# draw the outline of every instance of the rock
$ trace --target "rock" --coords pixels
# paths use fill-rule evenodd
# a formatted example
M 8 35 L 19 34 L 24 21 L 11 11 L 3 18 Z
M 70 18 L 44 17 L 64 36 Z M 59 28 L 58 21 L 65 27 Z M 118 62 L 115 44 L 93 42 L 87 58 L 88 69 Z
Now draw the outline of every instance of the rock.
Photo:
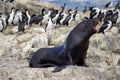
M 18 32 L 18 26 L 14 26 L 11 30 L 11 33 L 14 34 Z
M 1 38 L 0 39 L 0 43 L 1 41 L 0 46 L 0 57 L 5 56 L 3 55 L 7 55 L 6 51 L 7 51 L 9 47 L 10 49 L 10 47 L 15 45 L 14 40 L 13 42 L 13 37 L 14 39 L 15 35 L 8 35 L 10 36 L 6 35 L 0 33 Z
M 21 43 L 24 42 L 29 41 L 33 36 L 33 34 L 27 33 L 19 35 L 18 35 L 16 39 L 17 39 L 17 41 Z
M 112 66 L 116 66 L 118 61 L 119 61 L 120 57 L 118 54 L 114 54 L 116 53 L 114 52 L 119 53 L 119 51 L 117 52 L 118 49 L 120 49 L 119 44 L 120 41 L 119 40 L 118 41 L 119 37 L 118 35 L 120 34 L 116 34 L 116 36 L 111 33 L 112 32 L 107 32 L 105 35 L 105 36 L 102 34 L 96 34 L 91 37 L 90 42 L 89 48 L 88 51 L 87 59 L 86 61 L 89 66 L 99 67 L 103 67 L 106 68 Z
M 5 53 L 6 48 L 1 48 L 0 51 L 0 57 L 6 55 L 6 51 Z
M 28 8 L 30 11 L 31 16 L 33 14 L 40 14 L 42 8 L 46 8 L 47 9 L 55 7 L 53 8 L 60 10 L 61 9 L 60 6 L 57 5 L 53 3 L 45 2 L 47 1 L 33 0 L 23 0 L 25 1 L 21 0 L 15 0 L 14 2 L 10 3 L 5 3 L 1 1 L 0 0 L 0 5 L 1 9 L 0 12 L 5 13 L 8 17 L 8 15 L 11 11 L 11 8 L 14 7 L 15 7 L 23 11 L 24 11 L 25 8 Z
M 120 58 L 117 64 L 120 65 Z
M 29 54 L 29 53 L 23 51 L 23 52 L 20 53 L 21 58 L 28 58 Z
M 27 42 L 26 46 L 22 49 L 23 52 L 28 52 L 32 50 L 30 50 L 31 48 L 41 48 L 41 47 L 47 47 L 48 45 L 47 35 L 45 33 L 42 33 L 42 34 L 36 34 L 34 35 L 35 37 L 32 38 L 30 41 Z M 33 50 L 32 51 L 33 51 Z
M 45 32 L 46 31 L 42 28 L 38 26 L 31 26 L 33 27 L 29 27 L 29 29 L 26 29 L 26 32 L 33 33 L 31 32 L 39 33 L 40 34 Z
M 113 27 L 112 26 L 111 31 L 114 35 L 116 35 L 120 32 L 119 31 L 117 27 Z
M 106 80 L 119 80 L 120 78 L 120 69 L 115 67 L 109 69 L 108 70 L 105 74 Z
M 99 79 L 99 75 L 100 76 L 102 75 L 99 70 L 90 68 L 86 69 L 87 68 L 82 68 L 74 66 L 74 67 L 72 66 L 70 67 L 69 67 L 60 72 L 56 73 L 58 74 L 52 73 L 50 72 L 54 69 L 53 68 L 41 69 L 34 69 L 26 68 L 19 70 L 13 74 L 8 77 L 12 78 L 14 80 L 18 80 L 22 79 L 23 80 L 27 79 L 31 80 L 35 79 L 36 80 L 40 79 L 41 80 L 45 79 L 46 80 L 54 80 L 52 79 L 59 80 L 66 80 L 64 79 L 71 80 L 77 80 L 79 79 L 84 80 L 88 79 L 86 80 L 90 80 L 94 78 L 95 79 Z M 23 75 L 20 75 L 21 74 Z
M 60 45 L 64 43 L 67 36 L 70 32 L 72 29 L 73 28 L 63 28 L 65 27 L 58 29 L 55 30 L 53 35 L 54 39 L 54 41 L 53 41 L 55 45 Z
M 28 3 L 26 2 L 30 0 L 23 0 L 25 1 L 19 0 L 15 0 L 17 4 L 18 3 L 25 4 Z
M 21 67 L 23 70 L 23 68 L 28 66 L 28 64 L 27 60 L 19 60 L 19 61 L 14 58 L 15 57 L 7 58 L 9 57 L 4 57 L 4 58 L 3 60 L 3 56 L 1 59 L 0 57 L 0 65 L 1 63 L 0 68 L 1 66 L 0 71 L 0 79 L 3 78 L 5 78 L 1 80 L 5 80 L 4 79 L 8 78 L 9 75 L 14 73 L 14 71 L 15 73 L 17 69 L 18 71 Z M 4 62 L 6 63 L 3 63 Z M 17 64 L 16 65 L 16 63 L 17 63 Z M 19 65 L 21 66 L 18 66 Z M 7 79 L 7 80 L 8 80 L 9 79 Z
M 43 34 L 36 34 L 34 38 L 33 37 L 31 41 L 32 45 L 32 48 L 39 48 L 48 46 L 48 42 L 47 35 L 46 33 L 41 33 Z
M 27 6 L 26 7 L 32 11 L 29 12 L 34 13 L 40 14 L 38 13 L 40 13 L 42 8 L 47 8 L 45 9 L 54 8 L 60 10 L 61 9 L 60 6 L 56 5 L 57 4 L 47 2 L 45 1 L 41 1 L 41 0 L 38 2 L 39 1 L 28 0 L 27 2 Z M 49 5 L 49 6 L 48 7 L 48 5 Z
M 6 54 L 9 56 L 15 56 L 20 54 L 21 52 L 21 50 L 16 47 L 9 46 L 11 47 L 7 47 L 6 50 Z
M 34 80 L 32 79 L 37 80 L 44 80 L 42 79 L 47 80 L 67 80 L 65 79 L 70 80 L 80 80 L 78 79 L 83 80 L 111 80 L 116 79 L 114 80 L 119 80 L 120 76 L 119 78 L 120 73 L 119 75 L 120 72 L 118 68 L 114 68 L 110 69 L 107 71 L 103 69 L 103 70 L 99 68 L 89 68 L 74 66 L 68 66 L 68 67 L 61 71 L 61 72 L 54 73 L 50 72 L 54 69 L 52 68 L 42 69 L 44 68 L 39 69 L 35 68 L 37 69 L 32 69 L 28 68 L 20 69 L 14 73 L 9 76 L 9 78 L 12 78 L 14 80 L 27 80 L 25 79 Z M 115 74 L 112 74 L 113 73 Z
M 120 23 L 117 23 L 116 27 L 117 27 L 119 31 L 120 33 Z
M 0 1 L 0 9 L 1 7 L 0 11 L 1 13 L 5 12 L 5 8 L 6 4 L 1 0 Z

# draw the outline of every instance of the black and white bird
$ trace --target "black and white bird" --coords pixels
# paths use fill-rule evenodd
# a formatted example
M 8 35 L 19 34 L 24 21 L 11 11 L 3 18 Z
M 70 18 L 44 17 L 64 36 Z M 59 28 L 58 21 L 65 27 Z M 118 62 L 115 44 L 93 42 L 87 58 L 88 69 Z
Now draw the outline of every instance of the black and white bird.
M 65 3 L 64 2 L 63 11 L 64 12 L 65 12 L 67 7 L 66 8 L 67 4 Z
M 119 9 L 120 11 L 120 1 L 117 1 L 119 2 L 115 5 L 115 9 Z
M 50 17 L 53 18 L 55 17 L 58 12 L 59 11 L 53 8 L 49 9 L 51 10 L 51 14 Z
M 63 26 L 64 25 L 68 26 L 72 20 L 73 18 L 74 13 L 73 15 L 72 10 L 72 9 L 69 9 L 68 11 L 68 15 L 63 22 Z
M 97 7 L 92 7 L 90 14 L 90 19 L 96 18 L 98 15 L 100 11 L 101 10 Z
M 82 20 L 85 20 L 89 19 L 89 18 L 85 16 Z
M 78 21 L 80 20 L 80 13 L 78 13 L 78 7 L 76 7 L 75 10 L 73 17 L 73 20 Z
M 107 22 L 106 20 L 99 30 L 99 33 L 103 33 L 103 34 L 112 28 L 112 22 L 108 20 Z
M 106 14 L 104 18 L 104 22 L 110 19 L 111 17 L 112 14 L 113 16 L 113 10 L 110 10 L 106 11 Z
M 1 0 L 4 2 L 13 2 L 15 0 Z
M 119 11 L 114 11 L 113 15 L 111 17 L 112 24 L 115 25 L 117 24 L 117 21 L 119 17 L 119 13 L 120 13 Z
M 107 4 L 106 2 L 105 8 L 109 8 L 114 4 L 112 2 L 108 2 Z
M 67 16 L 66 12 L 65 14 L 66 8 L 66 3 L 63 4 L 65 5 L 60 8 L 63 10 L 60 11 L 59 16 L 56 21 L 56 26 L 59 25 L 60 26 L 63 22 Z
M 0 32 L 3 32 L 4 26 L 4 22 L 2 18 L 2 13 L 0 13 Z
M 110 20 L 111 22 L 112 20 L 112 25 L 116 25 L 119 15 L 119 11 L 114 10 L 116 11 L 110 10 L 106 12 L 106 17 L 105 15 L 104 21 Z
M 18 32 L 23 32 L 24 34 L 26 22 L 26 17 L 24 16 L 25 17 L 21 19 L 23 20 L 19 23 L 18 28 Z
M 25 9 L 25 14 L 27 18 L 26 23 L 28 25 L 29 25 L 31 18 L 30 14 L 28 9 Z
M 66 5 L 68 4 L 64 3 L 63 10 L 63 12 L 61 14 L 63 18 L 60 20 L 60 24 L 63 24 L 63 22 L 67 16 L 66 12 L 65 14 L 66 9 Z
M 49 19 L 51 14 L 51 10 L 48 10 L 48 13 L 44 15 L 42 20 L 41 23 L 46 25 L 48 23 L 48 19 Z
M 41 11 L 41 14 L 37 15 L 32 15 L 29 23 L 29 26 L 32 26 L 32 24 L 38 24 L 42 21 L 43 17 L 45 15 L 45 11 L 44 7 Z
M 6 21 L 6 15 L 2 14 L 1 17 L 3 21 L 4 27 L 5 30 L 7 26 Z
M 91 6 L 90 8 L 89 6 L 89 11 L 90 11 L 94 10 L 92 9 L 95 8 L 95 6 Z
M 87 6 L 84 6 L 83 14 L 84 13 L 87 11 Z
M 51 17 L 49 17 L 48 22 L 45 27 L 45 31 L 48 32 L 48 31 L 53 29 L 54 28 L 54 24 Z
M 45 27 L 45 32 L 47 32 L 48 44 L 48 45 L 52 45 L 52 39 L 53 33 L 52 29 L 56 28 L 55 27 L 54 23 L 53 22 L 51 17 L 49 17 L 47 25 Z
M 56 22 L 59 16 L 59 12 L 60 11 L 56 10 L 56 14 L 55 17 L 52 18 L 53 23 L 57 23 Z
M 60 21 L 63 17 L 65 15 L 62 15 L 64 11 L 64 9 L 65 8 L 61 7 L 62 9 L 58 15 L 59 15 L 56 21 L 56 25 L 60 25 L 59 26 L 61 25 Z
M 100 21 L 101 22 L 102 22 L 106 14 L 106 12 L 102 10 L 101 10 L 98 15 L 97 17 Z
M 66 19 L 67 15 L 64 11 L 61 15 L 62 15 L 62 19 L 60 20 L 60 24 L 63 24 L 64 20 Z
M 9 15 L 6 20 L 7 25 L 12 25 L 13 24 L 13 20 L 15 15 L 15 8 L 13 6 L 11 9 L 11 13 Z
M 28 17 L 26 13 L 27 10 L 24 11 L 26 12 L 22 12 L 22 19 L 19 23 L 18 28 L 18 32 L 23 32 L 24 34 L 25 30 L 25 26 L 27 25 L 28 21 Z
M 15 13 L 13 20 L 13 25 L 18 25 L 20 21 L 21 23 L 22 19 L 22 13 L 18 8 L 17 10 L 16 8 Z
M 118 13 L 118 18 L 116 22 L 117 23 L 115 24 L 120 23 L 120 11 L 118 10 L 117 9 Z

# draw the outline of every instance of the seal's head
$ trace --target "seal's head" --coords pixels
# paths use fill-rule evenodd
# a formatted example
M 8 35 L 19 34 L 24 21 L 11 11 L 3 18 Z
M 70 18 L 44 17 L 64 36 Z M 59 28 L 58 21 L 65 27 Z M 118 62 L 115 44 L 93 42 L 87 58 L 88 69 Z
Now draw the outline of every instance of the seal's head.
M 89 34 L 93 34 L 97 32 L 96 27 L 99 22 L 99 19 L 95 18 L 93 19 L 88 19 L 84 22 L 86 22 L 85 27 Z

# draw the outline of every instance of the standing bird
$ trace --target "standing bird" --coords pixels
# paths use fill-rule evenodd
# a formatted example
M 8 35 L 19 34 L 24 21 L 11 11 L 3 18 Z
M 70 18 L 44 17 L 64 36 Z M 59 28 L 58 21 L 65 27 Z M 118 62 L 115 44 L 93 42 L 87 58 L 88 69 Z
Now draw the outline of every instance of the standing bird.
M 53 23 L 56 23 L 57 19 L 59 16 L 59 12 L 60 11 L 56 10 L 56 14 L 55 17 L 52 18 Z
M 1 17 L 3 21 L 4 28 L 5 30 L 7 26 L 6 23 L 6 15 L 5 15 L 1 13 Z
M 110 20 L 111 22 L 112 20 L 112 25 L 116 25 L 119 15 L 119 11 L 114 11 L 110 10 L 106 12 L 106 17 L 105 15 L 104 21 Z
M 117 1 L 119 2 L 115 5 L 115 9 L 119 9 L 120 11 L 120 1 Z
M 112 2 L 108 2 L 107 4 L 106 2 L 105 8 L 108 8 L 112 6 Z
M 117 23 L 117 21 L 119 17 L 119 11 L 114 11 L 113 15 L 112 15 L 110 20 L 111 20 L 113 25 L 116 25 Z
M 108 20 L 110 20 L 111 16 L 112 14 L 113 16 L 113 11 L 112 10 L 108 10 L 107 12 L 106 10 L 106 14 L 104 18 L 104 22 Z
M 32 26 L 32 24 L 38 24 L 42 21 L 43 17 L 45 15 L 45 11 L 44 7 L 41 11 L 41 14 L 37 15 L 32 15 L 29 23 L 29 26 Z
M 22 14 L 22 20 L 23 21 L 19 22 L 18 28 L 18 32 L 23 32 L 23 34 L 25 30 L 25 26 L 27 22 L 28 17 L 24 14 Z
M 66 5 L 68 4 L 64 3 L 62 13 L 66 11 Z
M 106 20 L 99 30 L 99 34 L 100 33 L 102 32 L 104 35 L 104 33 L 112 28 L 112 22 L 108 20 L 107 22 Z
M 68 15 L 65 13 L 66 7 L 66 3 L 63 4 L 65 5 L 60 8 L 62 9 L 61 12 L 60 11 L 59 16 L 56 21 L 56 25 L 60 26 L 66 17 Z M 63 20 L 63 18 L 64 18 L 64 19 Z
M 26 22 L 28 26 L 29 25 L 31 18 L 30 14 L 29 13 L 28 9 L 26 9 L 25 12 L 27 18 Z
M 66 19 L 67 15 L 64 11 L 61 15 L 62 15 L 62 19 L 60 20 L 60 24 L 63 24 L 64 20 Z
M 91 11 L 96 7 L 94 6 L 90 7 L 89 6 L 89 11 Z
M 0 13 L 0 32 L 3 32 L 4 26 L 4 22 L 2 18 L 2 13 Z
M 73 18 L 75 21 L 79 21 L 80 19 L 80 14 L 78 12 L 78 7 L 76 7 L 75 10 L 73 17 Z
M 4 2 L 13 2 L 15 0 L 1 0 Z
M 101 10 L 97 7 L 92 7 L 91 9 L 92 11 L 90 13 L 90 19 L 96 18 L 98 15 L 100 11 Z
M 18 9 L 16 9 L 15 14 L 13 20 L 13 25 L 18 25 L 20 21 L 21 23 L 22 20 L 22 14 L 20 10 Z
M 19 23 L 18 28 L 18 32 L 23 32 L 24 34 L 26 22 L 26 17 L 25 17 L 21 19 L 23 20 Z
M 46 32 L 52 29 L 53 29 L 53 25 L 54 25 L 52 20 L 51 17 L 49 17 L 48 22 L 46 25 L 45 30 Z
M 11 9 L 11 13 L 9 15 L 6 20 L 7 25 L 12 25 L 13 24 L 13 20 L 15 15 L 15 8 L 13 6 Z
M 107 13 L 101 10 L 98 15 L 97 17 L 100 21 L 101 22 L 102 22 L 106 14 Z
M 53 18 L 55 17 L 58 12 L 59 11 L 53 8 L 49 9 L 51 10 L 51 14 L 50 17 Z
M 87 11 L 87 6 L 84 6 L 83 14 L 84 13 Z
M 120 13 L 118 9 L 118 18 L 116 22 L 116 23 L 120 23 Z
M 68 11 L 68 15 L 64 21 L 63 20 L 63 25 L 69 26 L 67 25 L 69 25 L 73 18 L 73 14 L 71 13 L 72 11 L 72 9 L 69 9 Z
M 48 20 L 51 14 L 51 10 L 48 10 L 48 13 L 44 15 L 42 21 L 41 22 L 41 26 L 43 24 L 47 24 L 48 22 Z
M 52 30 L 54 27 L 54 25 L 51 17 L 49 17 L 48 22 L 45 28 L 45 30 L 47 33 L 48 41 L 48 45 L 52 45 L 52 38 L 53 40 L 52 36 L 53 36 Z

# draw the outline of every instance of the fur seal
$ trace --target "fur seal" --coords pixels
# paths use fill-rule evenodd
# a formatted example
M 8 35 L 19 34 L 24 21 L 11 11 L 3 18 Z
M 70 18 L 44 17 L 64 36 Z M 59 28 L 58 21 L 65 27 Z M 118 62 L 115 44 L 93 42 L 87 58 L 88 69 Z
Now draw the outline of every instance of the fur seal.
M 87 66 L 85 63 L 85 59 L 87 52 L 87 50 L 89 46 L 89 39 L 95 32 L 96 34 L 96 25 L 97 25 L 99 20 L 97 19 L 86 19 L 88 20 L 84 20 L 77 25 L 69 34 L 65 42 L 66 43 L 61 46 L 50 48 L 43 48 L 39 49 L 35 54 L 34 53 L 30 60 L 29 65 L 29 66 L 34 68 L 43 67 L 56 67 L 55 70 L 56 71 L 54 72 L 59 71 L 64 68 L 66 67 L 64 66 L 70 65 Z
M 66 40 L 65 47 L 65 52 L 63 53 L 67 54 L 71 54 L 69 55 L 71 56 L 73 65 L 86 66 L 87 66 L 85 63 L 85 59 L 89 45 L 89 39 L 92 35 L 96 33 L 96 27 L 99 21 L 97 18 L 93 18 L 95 19 L 90 19 L 84 20 L 81 22 L 71 31 Z

